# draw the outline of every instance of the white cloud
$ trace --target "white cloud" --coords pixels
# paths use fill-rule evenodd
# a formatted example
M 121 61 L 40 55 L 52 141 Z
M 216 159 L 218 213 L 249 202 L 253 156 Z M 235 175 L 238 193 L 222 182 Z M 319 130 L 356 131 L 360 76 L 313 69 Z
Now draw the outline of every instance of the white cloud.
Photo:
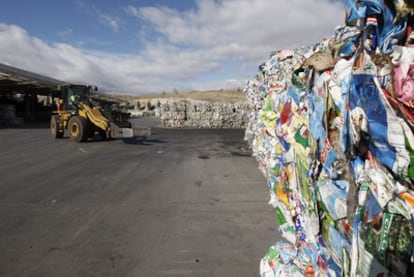
M 303 44 L 312 44 L 318 42 L 324 36 L 330 36 L 335 26 L 343 23 L 345 11 L 340 3 L 335 4 L 325 0 L 300 0 L 280 1 L 258 0 L 254 1 L 248 0 L 228 0 L 224 1 L 204 0 L 197 0 L 197 9 L 180 13 L 169 8 L 163 7 L 147 7 L 135 9 L 135 15 L 151 23 L 158 32 L 170 43 L 177 45 L 183 45 L 206 48 L 217 48 L 216 52 L 226 57 L 230 55 L 245 57 L 257 57 L 270 49 L 299 46 Z
M 79 9 L 83 12 L 92 16 L 97 17 L 100 23 L 112 29 L 112 31 L 117 32 L 118 32 L 120 23 L 120 19 L 114 16 L 111 16 L 103 12 L 98 8 L 94 5 L 91 5 L 86 2 L 82 0 L 76 0 L 75 2 Z
M 260 62 L 268 56 L 271 51 L 284 48 L 290 48 L 317 43 L 323 38 L 331 36 L 336 26 L 343 24 L 345 13 L 343 5 L 326 0 L 298 0 L 280 1 L 258 0 L 197 0 L 195 9 L 179 11 L 166 7 L 137 7 L 129 6 L 124 9 L 130 20 L 138 20 L 143 23 L 141 29 L 135 30 L 135 34 L 140 34 L 145 45 L 141 51 L 131 55 L 113 54 L 81 49 L 68 44 L 46 43 L 18 26 L 12 25 L 0 24 L 0 61 L 55 78 L 72 82 L 85 82 L 98 85 L 105 90 L 135 93 L 159 92 L 185 89 L 192 90 L 237 87 L 241 87 L 246 80 L 253 77 Z M 114 17 L 106 17 L 102 14 L 101 18 L 116 31 L 119 27 Z M 240 66 L 236 69 L 227 69 L 227 64 L 236 62 Z M 204 80 L 205 74 L 209 76 L 208 82 Z M 219 75 L 224 75 L 225 79 L 221 80 Z M 224 74 L 226 70 L 235 71 Z
M 99 17 L 102 23 L 108 26 L 115 32 L 117 32 L 119 29 L 119 27 L 117 19 L 109 16 L 110 15 L 101 14 Z
M 66 39 L 66 38 L 71 36 L 72 34 L 73 36 L 73 29 L 69 28 L 66 29 L 61 31 L 58 31 L 59 38 L 60 36 L 62 39 Z

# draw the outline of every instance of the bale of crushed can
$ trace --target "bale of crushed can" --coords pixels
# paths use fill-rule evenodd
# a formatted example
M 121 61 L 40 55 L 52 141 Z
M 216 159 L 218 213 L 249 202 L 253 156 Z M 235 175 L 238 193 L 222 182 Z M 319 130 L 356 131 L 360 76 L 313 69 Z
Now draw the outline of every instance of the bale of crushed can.
M 287 241 L 277 243 L 268 250 L 260 265 L 260 276 L 414 276 L 414 58 L 413 7 L 406 1 L 359 0 L 349 4 L 345 26 L 338 27 L 332 37 L 310 47 L 273 52 L 263 63 L 254 79 L 249 81 L 245 89 L 246 94 L 253 107 L 246 130 L 246 138 L 249 142 L 261 172 L 266 176 L 270 195 L 270 203 L 274 209 L 279 231 Z
M 247 102 L 222 102 L 187 99 L 162 99 L 160 102 L 159 108 L 156 109 L 161 118 L 163 127 L 184 128 L 244 128 L 247 121 L 247 112 L 250 106 Z

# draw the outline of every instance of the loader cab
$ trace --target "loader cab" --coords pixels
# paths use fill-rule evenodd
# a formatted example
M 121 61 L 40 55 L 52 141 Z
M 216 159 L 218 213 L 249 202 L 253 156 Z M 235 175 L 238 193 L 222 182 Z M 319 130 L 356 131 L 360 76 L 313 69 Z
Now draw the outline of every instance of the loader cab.
M 75 111 L 76 107 L 79 102 L 84 102 L 88 100 L 91 94 L 92 87 L 91 86 L 81 85 L 68 85 L 61 87 L 61 88 L 63 104 L 65 108 L 65 110 L 71 111 Z

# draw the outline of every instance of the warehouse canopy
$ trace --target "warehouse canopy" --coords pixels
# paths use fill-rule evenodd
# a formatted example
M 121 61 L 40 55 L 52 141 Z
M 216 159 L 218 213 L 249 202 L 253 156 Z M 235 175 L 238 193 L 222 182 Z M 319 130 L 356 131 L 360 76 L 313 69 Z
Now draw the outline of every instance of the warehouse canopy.
M 0 64 L 0 93 L 13 93 L 28 94 L 47 95 L 51 95 L 58 96 L 60 92 L 59 91 L 59 86 L 65 84 L 65 82 L 35 73 L 24 70 L 1 63 Z

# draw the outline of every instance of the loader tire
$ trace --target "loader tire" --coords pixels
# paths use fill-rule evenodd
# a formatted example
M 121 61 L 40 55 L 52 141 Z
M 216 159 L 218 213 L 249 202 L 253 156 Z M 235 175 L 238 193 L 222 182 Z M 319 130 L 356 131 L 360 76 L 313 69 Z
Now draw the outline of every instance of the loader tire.
M 72 116 L 69 120 L 68 125 L 69 135 L 71 139 L 77 142 L 81 142 L 86 140 L 88 137 L 88 128 L 87 121 L 85 118 L 78 116 Z
M 51 117 L 50 124 L 50 128 L 51 134 L 54 139 L 62 138 L 64 133 L 64 130 L 59 128 L 59 116 L 55 115 L 52 115 Z

